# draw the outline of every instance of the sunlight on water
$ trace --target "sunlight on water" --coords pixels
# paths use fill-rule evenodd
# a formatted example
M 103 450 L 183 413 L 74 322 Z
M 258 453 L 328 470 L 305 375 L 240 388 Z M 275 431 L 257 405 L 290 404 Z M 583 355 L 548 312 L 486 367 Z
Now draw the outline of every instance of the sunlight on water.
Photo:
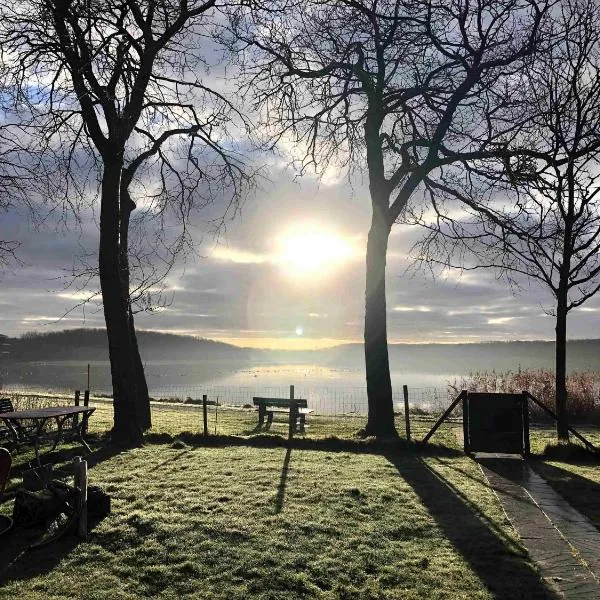
M 308 364 L 268 364 L 252 365 L 223 361 L 197 363 L 196 362 L 148 362 L 145 367 L 150 394 L 155 399 L 173 399 L 200 398 L 205 394 L 224 403 L 243 406 L 252 403 L 252 396 L 289 397 L 290 385 L 294 385 L 296 396 L 309 399 L 312 407 L 322 413 L 339 414 L 366 414 L 366 386 L 364 372 L 361 368 L 339 368 Z M 87 362 L 40 362 L 15 364 L 12 370 L 4 373 L 3 390 L 25 390 L 38 393 L 65 392 L 71 393 L 76 389 L 84 390 L 87 386 Z M 399 406 L 402 402 L 402 385 L 408 385 L 413 405 L 422 407 L 430 403 L 432 397 L 446 397 L 447 382 L 455 377 L 449 374 L 392 371 L 394 402 Z M 110 368 L 108 362 L 96 362 L 90 364 L 90 388 L 93 394 L 111 394 Z

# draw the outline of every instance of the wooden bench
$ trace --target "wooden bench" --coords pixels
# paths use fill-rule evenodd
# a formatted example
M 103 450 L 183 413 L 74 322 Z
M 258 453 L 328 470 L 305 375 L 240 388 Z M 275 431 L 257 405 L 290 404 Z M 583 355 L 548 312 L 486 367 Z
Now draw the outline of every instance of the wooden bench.
M 275 398 L 253 397 L 253 404 L 258 407 L 259 428 L 263 426 L 265 417 L 267 417 L 267 428 L 273 423 L 273 417 L 275 413 L 289 414 L 289 422 L 292 426 L 293 430 L 298 430 L 303 433 L 305 428 L 306 415 L 315 411 L 308 409 L 306 399 Z

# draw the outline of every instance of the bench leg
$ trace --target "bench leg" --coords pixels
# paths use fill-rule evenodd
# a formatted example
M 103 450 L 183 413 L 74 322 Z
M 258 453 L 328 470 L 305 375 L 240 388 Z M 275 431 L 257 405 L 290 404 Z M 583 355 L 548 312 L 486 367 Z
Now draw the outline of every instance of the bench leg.
M 34 440 L 33 441 L 36 458 L 36 463 L 37 461 L 38 466 L 41 466 L 40 451 L 39 447 L 40 445 L 40 437 L 45 424 L 48 419 L 41 419 L 38 423 L 36 428 Z
M 84 437 L 86 435 L 87 431 L 88 422 L 90 414 L 88 413 L 84 413 L 81 423 L 77 423 L 75 428 L 76 434 L 76 438 L 87 451 L 89 453 L 91 453 L 91 449 L 87 443 Z
M 298 423 L 299 413 L 295 410 L 291 409 L 293 410 L 290 410 L 289 418 L 290 432 L 294 432 L 298 431 Z
M 273 417 L 274 413 L 272 411 L 268 411 L 270 412 L 267 412 L 267 424 L 266 428 L 269 429 L 271 426 L 273 421 Z
M 299 430 L 301 433 L 305 433 L 305 425 L 306 415 L 304 414 L 300 414 L 299 417 Z
M 262 428 L 263 424 L 264 424 L 265 410 L 263 405 L 259 405 L 258 418 L 258 429 Z

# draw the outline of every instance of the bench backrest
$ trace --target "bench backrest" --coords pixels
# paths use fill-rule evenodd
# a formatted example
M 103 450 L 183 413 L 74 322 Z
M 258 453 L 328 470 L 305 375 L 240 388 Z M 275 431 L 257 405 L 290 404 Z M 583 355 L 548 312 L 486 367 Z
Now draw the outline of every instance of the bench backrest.
M 9 398 L 0 398 L 0 413 L 2 413 L 13 412 L 14 410 L 11 399 Z
M 253 397 L 253 402 L 255 406 L 273 407 L 284 408 L 290 408 L 292 402 L 294 402 L 298 408 L 307 408 L 307 399 L 296 399 L 292 400 L 288 398 L 275 398 Z

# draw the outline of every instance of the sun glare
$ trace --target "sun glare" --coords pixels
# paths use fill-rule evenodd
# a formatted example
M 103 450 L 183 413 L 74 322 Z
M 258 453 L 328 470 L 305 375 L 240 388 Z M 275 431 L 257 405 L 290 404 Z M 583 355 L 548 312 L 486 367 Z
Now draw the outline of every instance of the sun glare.
M 318 276 L 330 273 L 342 264 L 348 261 L 357 254 L 349 241 L 338 235 L 314 229 L 306 229 L 304 230 L 293 230 L 281 236 L 278 241 L 279 249 L 279 261 L 284 267 L 287 273 L 293 276 Z

